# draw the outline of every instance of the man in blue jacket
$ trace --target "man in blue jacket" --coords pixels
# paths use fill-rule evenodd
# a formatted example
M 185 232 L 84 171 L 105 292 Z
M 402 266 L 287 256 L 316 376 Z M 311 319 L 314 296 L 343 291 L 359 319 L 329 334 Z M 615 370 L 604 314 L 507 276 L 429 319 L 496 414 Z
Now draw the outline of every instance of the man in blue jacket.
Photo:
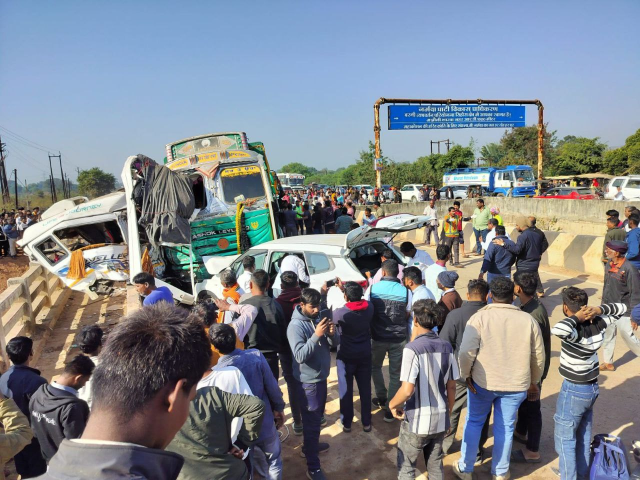
M 256 349 L 241 350 L 236 348 L 236 337 L 235 330 L 229 324 L 214 324 L 210 327 L 209 336 L 213 347 L 222 355 L 216 366 L 221 367 L 232 366 L 238 368 L 246 380 L 253 394 L 265 403 L 266 408 L 259 437 L 254 445 L 258 447 L 264 452 L 268 466 L 268 472 L 259 472 L 269 480 L 282 480 L 281 442 L 276 429 L 281 427 L 284 423 L 284 401 L 277 382 L 264 356 Z M 252 448 L 251 453 L 252 464 L 255 468 L 257 458 Z
M 628 247 L 626 255 L 627 260 L 637 268 L 635 269 L 640 269 L 640 228 L 637 227 L 640 222 L 640 216 L 636 214 L 631 214 L 628 219 L 628 224 L 630 229 L 626 235 L 626 240 Z
M 479 278 L 483 278 L 484 274 L 487 273 L 487 282 L 489 283 L 497 276 L 503 276 L 511 279 L 511 268 L 517 257 L 507 249 L 503 248 L 496 244 L 491 243 L 486 250 Z M 495 226 L 495 238 L 505 241 L 510 240 L 506 235 L 505 226 Z
M 306 288 L 301 292 L 300 303 L 294 310 L 291 321 L 287 329 L 287 337 L 294 357 L 293 368 L 293 375 L 298 383 L 297 387 L 302 416 L 304 444 L 301 451 L 307 462 L 307 477 L 311 480 L 326 480 L 317 454 L 330 448 L 328 444 L 319 442 L 321 422 L 325 407 L 327 395 L 327 379 L 329 375 L 331 363 L 330 347 L 339 343 L 339 335 L 332 321 L 328 310 L 321 310 L 321 293 L 314 289 Z
M 524 216 L 520 216 L 516 218 L 516 227 L 520 234 L 515 243 L 509 240 L 503 239 L 495 239 L 493 243 L 505 248 L 516 256 L 516 271 L 529 271 L 536 277 L 537 283 L 537 291 L 538 297 L 544 297 L 544 292 L 538 271 L 542 255 L 548 246 L 546 239 L 542 233 L 536 228 L 530 228 L 530 225 L 535 226 L 535 217 L 531 221 Z

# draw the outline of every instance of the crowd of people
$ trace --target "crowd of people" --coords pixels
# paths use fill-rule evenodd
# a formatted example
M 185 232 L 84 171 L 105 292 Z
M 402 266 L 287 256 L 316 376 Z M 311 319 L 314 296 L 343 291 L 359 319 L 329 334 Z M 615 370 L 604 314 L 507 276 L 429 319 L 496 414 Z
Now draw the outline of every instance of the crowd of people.
M 564 319 L 552 326 L 540 298 L 545 294 L 538 270 L 548 241 L 533 217 L 515 217 L 518 239 L 508 238 L 499 210 L 487 207 L 480 197 L 473 214 L 466 218 L 455 201 L 440 223 L 434 198 L 425 209 L 434 211 L 424 240 L 436 239 L 435 259 L 409 241 L 398 246 L 407 261 L 402 264 L 390 248 L 380 252 L 381 269 L 367 272 L 365 283 L 335 281 L 317 290 L 309 287 L 309 276 L 294 254 L 284 257 L 274 286 L 267 272 L 256 268 L 254 257 L 244 257 L 241 277 L 228 269 L 221 273 L 222 297 L 200 301 L 191 311 L 173 305 L 171 293 L 146 272 L 134 276 L 133 283 L 144 299 L 142 307 L 122 320 L 107 336 L 96 324 L 83 328 L 76 341 L 82 353 L 73 358 L 54 382 L 48 383 L 29 363 L 34 345 L 29 337 L 16 337 L 6 344 L 12 367 L 0 377 L 0 414 L 6 430 L 0 437 L 3 461 L 14 455 L 16 468 L 22 478 L 65 479 L 114 478 L 114 474 L 149 479 L 249 479 L 258 475 L 270 480 L 283 479 L 282 441 L 289 434 L 284 411 L 288 403 L 291 413 L 291 433 L 304 439 L 299 452 L 306 463 L 306 477 L 312 480 L 326 479 L 320 456 L 331 447 L 319 439 L 325 418 L 329 373 L 335 362 L 338 379 L 340 427 L 347 436 L 357 424 L 367 435 L 373 431 L 373 409 L 382 409 L 384 423 L 398 422 L 397 463 L 398 479 L 415 479 L 418 456 L 424 455 L 429 479 L 444 478 L 443 457 L 458 450 L 455 440 L 463 408 L 468 408 L 458 458 L 452 467 L 457 478 L 467 480 L 484 460 L 491 415 L 493 419 L 492 475 L 495 480 L 510 479 L 510 463 L 539 463 L 543 419 L 539 395 L 550 366 L 552 334 L 562 340 L 559 372 L 563 379 L 553 420 L 560 479 L 586 478 L 599 371 L 612 369 L 616 334 L 639 356 L 640 342 L 635 334 L 640 316 L 640 275 L 634 262 L 639 262 L 640 212 L 628 207 L 623 223 L 615 210 L 607 211 L 609 228 L 603 249 L 605 280 L 601 306 L 589 306 L 587 292 L 571 286 L 561 291 Z M 467 285 L 466 300 L 456 290 L 463 221 L 472 221 L 475 238 L 471 251 L 483 259 L 478 274 Z M 318 233 L 336 230 L 343 215 L 353 221 L 352 205 L 338 217 L 322 217 Z M 354 380 L 360 396 L 359 420 L 354 409 Z M 375 205 L 365 216 L 384 215 L 384 205 Z M 282 373 L 288 402 L 277 384 Z M 383 374 L 384 359 L 388 359 L 388 382 Z M 600 365 L 597 352 L 602 346 L 604 361 Z M 523 446 L 512 450 L 514 441 Z
M 36 207 L 32 210 L 19 207 L 18 210 L 14 210 L 0 212 L 0 257 L 8 257 L 15 258 L 17 255 L 17 247 L 16 242 L 21 239 L 25 230 L 33 224 L 39 221 L 40 217 L 39 207 Z

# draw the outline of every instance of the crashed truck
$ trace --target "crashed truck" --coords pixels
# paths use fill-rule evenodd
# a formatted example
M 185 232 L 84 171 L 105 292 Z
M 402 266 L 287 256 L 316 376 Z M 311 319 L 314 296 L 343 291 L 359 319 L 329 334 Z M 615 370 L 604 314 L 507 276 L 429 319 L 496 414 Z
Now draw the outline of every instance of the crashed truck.
M 275 172 L 270 171 L 262 143 L 248 143 L 245 132 L 211 134 L 188 138 L 168 145 L 164 166 L 141 154 L 127 158 L 122 173 L 124 190 L 89 201 L 84 196 L 58 202 L 45 212 L 41 221 L 26 230 L 21 245 L 29 256 L 62 278 L 66 285 L 76 290 L 86 290 L 98 280 L 128 280 L 141 271 L 153 272 L 157 285 L 168 286 L 177 302 L 193 305 L 198 297 L 213 296 L 209 283 L 222 258 L 243 253 L 252 246 L 281 237 L 282 233 L 277 221 L 279 189 Z

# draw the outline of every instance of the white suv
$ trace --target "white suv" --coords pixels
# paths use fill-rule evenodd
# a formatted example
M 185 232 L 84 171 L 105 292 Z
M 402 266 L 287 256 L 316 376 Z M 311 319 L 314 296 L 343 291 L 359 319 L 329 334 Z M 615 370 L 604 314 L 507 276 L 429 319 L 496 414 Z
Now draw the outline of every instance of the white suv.
M 635 200 L 640 199 L 640 175 L 632 175 L 630 176 L 625 176 L 615 177 L 610 180 L 605 189 L 604 196 L 605 199 L 613 199 L 617 193 L 617 188 L 619 185 L 626 200 Z
M 380 254 L 386 248 L 391 248 L 400 264 L 406 265 L 407 260 L 392 244 L 388 239 L 399 233 L 424 227 L 432 218 L 425 216 L 417 216 L 406 214 L 397 214 L 379 220 L 375 227 L 364 226 L 354 229 L 348 234 L 307 235 L 282 238 L 256 245 L 240 256 L 234 257 L 209 257 L 205 262 L 205 267 L 214 277 L 203 284 L 204 291 L 199 292 L 199 296 L 213 296 L 221 298 L 222 289 L 218 275 L 227 268 L 234 270 L 239 277 L 243 272 L 242 259 L 246 256 L 254 256 L 257 269 L 268 271 L 272 286 L 279 271 L 281 261 L 287 254 L 295 254 L 303 260 L 310 278 L 310 287 L 319 290 L 325 282 L 339 278 L 343 281 L 356 281 L 366 288 L 367 284 L 365 272 L 370 271 L 373 275 L 381 266 Z

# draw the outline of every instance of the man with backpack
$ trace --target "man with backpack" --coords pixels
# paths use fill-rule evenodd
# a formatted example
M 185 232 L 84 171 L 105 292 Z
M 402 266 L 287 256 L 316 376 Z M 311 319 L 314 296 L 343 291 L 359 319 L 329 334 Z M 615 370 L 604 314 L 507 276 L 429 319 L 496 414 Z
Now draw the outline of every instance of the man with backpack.
M 563 479 L 587 478 L 589 474 L 591 432 L 593 420 L 593 407 L 599 393 L 598 381 L 599 369 L 597 351 L 603 344 L 604 332 L 607 327 L 615 322 L 627 312 L 627 306 L 622 303 L 605 304 L 599 307 L 587 307 L 588 297 L 585 291 L 574 287 L 569 287 L 562 291 L 563 305 L 563 313 L 567 318 L 559 322 L 551 329 L 551 333 L 561 339 L 561 350 L 559 371 L 564 380 L 558 396 L 556 411 L 554 416 L 555 426 L 554 434 L 556 451 L 559 456 L 559 469 L 551 469 Z

